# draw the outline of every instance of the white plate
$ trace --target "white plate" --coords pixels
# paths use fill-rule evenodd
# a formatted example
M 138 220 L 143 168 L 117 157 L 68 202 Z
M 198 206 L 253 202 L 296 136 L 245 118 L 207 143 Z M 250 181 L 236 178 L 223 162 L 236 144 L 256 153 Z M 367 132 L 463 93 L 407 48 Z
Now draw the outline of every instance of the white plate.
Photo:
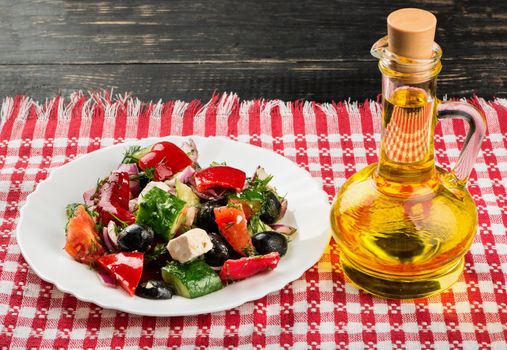
M 291 242 L 287 253 L 281 260 L 277 269 L 228 286 L 217 292 L 195 299 L 174 297 L 170 300 L 155 301 L 136 297 L 129 297 L 121 288 L 112 289 L 102 285 L 95 273 L 85 265 L 75 262 L 63 249 L 65 242 L 64 228 L 66 223 L 65 206 L 73 202 L 82 202 L 82 193 L 96 184 L 97 179 L 104 177 L 117 167 L 127 146 L 134 144 L 146 146 L 162 140 L 169 140 L 179 145 L 185 141 L 184 137 L 151 138 L 131 143 L 119 144 L 90 153 L 52 171 L 48 178 L 39 184 L 34 192 L 29 195 L 22 209 L 17 231 L 18 244 L 25 259 L 40 278 L 52 283 L 60 290 L 71 294 L 81 300 L 92 302 L 100 306 L 142 315 L 165 316 L 192 315 L 220 311 L 232 308 L 280 289 L 290 282 L 298 278 L 320 258 L 329 240 L 329 206 L 327 196 L 320 186 L 308 173 L 286 158 L 262 148 L 221 138 L 207 138 L 192 136 L 199 150 L 199 163 L 204 166 L 215 160 L 239 168 L 251 175 L 259 164 L 274 176 L 272 183 L 281 194 L 287 194 L 288 210 L 283 222 L 298 227 L 298 232 Z

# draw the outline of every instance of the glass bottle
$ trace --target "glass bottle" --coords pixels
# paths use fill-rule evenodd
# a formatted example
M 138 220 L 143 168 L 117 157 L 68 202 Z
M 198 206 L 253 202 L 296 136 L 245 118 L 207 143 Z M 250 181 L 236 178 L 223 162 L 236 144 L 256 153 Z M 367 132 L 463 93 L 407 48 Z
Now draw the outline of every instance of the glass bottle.
M 343 271 L 353 284 L 366 291 L 379 296 L 402 299 L 423 297 L 443 291 L 452 285 L 461 275 L 464 265 L 464 256 L 473 241 L 477 227 L 477 212 L 472 198 L 465 187 L 486 130 L 485 117 L 470 104 L 459 102 L 442 102 L 436 98 L 436 80 L 441 68 L 441 48 L 433 42 L 434 28 L 426 55 L 422 58 L 416 57 L 423 41 L 421 37 L 413 44 L 414 32 L 395 33 L 400 28 L 391 28 L 388 19 L 388 34 L 373 45 L 371 52 L 379 61 L 379 68 L 382 74 L 382 134 L 379 153 L 379 162 L 368 166 L 350 177 L 339 191 L 332 206 L 331 220 L 334 237 L 340 249 L 340 259 Z M 462 118 L 469 124 L 469 131 L 463 149 L 452 171 L 448 171 L 434 164 L 434 128 L 438 121 L 446 118 Z M 411 57 L 401 56 L 400 51 L 393 48 L 413 45 Z M 406 35 L 396 42 L 389 35 Z M 400 16 L 400 12 L 413 9 L 403 9 L 392 13 Z M 421 10 L 426 17 L 432 13 Z M 406 19 L 406 13 L 401 13 L 402 19 Z M 422 13 L 415 13 L 419 20 Z

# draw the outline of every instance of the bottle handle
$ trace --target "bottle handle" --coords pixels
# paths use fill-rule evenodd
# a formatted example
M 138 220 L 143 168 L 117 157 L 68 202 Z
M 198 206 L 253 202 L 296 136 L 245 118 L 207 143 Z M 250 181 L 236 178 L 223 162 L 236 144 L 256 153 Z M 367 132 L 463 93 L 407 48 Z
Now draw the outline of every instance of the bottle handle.
M 453 179 L 452 179 L 456 186 L 465 186 L 476 160 L 481 144 L 486 133 L 486 120 L 484 114 L 468 103 L 460 102 L 440 102 L 437 107 L 437 116 L 438 120 L 459 118 L 465 120 L 469 125 L 469 130 L 463 148 L 455 165 L 452 171 Z

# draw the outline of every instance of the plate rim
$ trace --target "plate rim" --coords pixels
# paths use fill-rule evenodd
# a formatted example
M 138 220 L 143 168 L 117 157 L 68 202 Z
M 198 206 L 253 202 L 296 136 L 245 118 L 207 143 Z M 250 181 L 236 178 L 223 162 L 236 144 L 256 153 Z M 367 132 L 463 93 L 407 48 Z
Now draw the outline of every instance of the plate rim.
M 37 184 L 32 192 L 28 194 L 20 210 L 18 222 L 16 226 L 15 233 L 16 240 L 21 254 L 29 266 L 36 275 L 43 280 L 54 285 L 60 291 L 71 295 L 81 301 L 92 303 L 106 309 L 119 311 L 141 316 L 167 317 L 180 316 L 191 316 L 218 312 L 233 309 L 246 303 L 254 301 L 263 297 L 269 294 L 277 292 L 289 284 L 300 278 L 304 273 L 319 261 L 328 246 L 331 236 L 331 232 L 330 223 L 328 222 L 325 229 L 318 235 L 322 236 L 322 243 L 319 258 L 315 261 L 302 264 L 300 272 L 292 273 L 286 278 L 286 282 L 278 283 L 271 288 L 266 288 L 254 291 L 245 298 L 239 298 L 223 307 L 218 306 L 204 312 L 195 311 L 191 311 L 183 313 L 152 312 L 152 310 L 148 310 L 141 312 L 133 311 L 127 307 L 113 306 L 103 303 L 85 295 L 80 292 L 64 287 L 59 281 L 47 276 L 37 268 L 32 259 L 27 253 L 24 246 L 20 228 L 26 219 L 26 209 L 34 196 L 39 190 L 40 186 L 50 182 L 55 172 L 61 171 L 62 168 L 70 167 L 75 162 L 92 157 L 98 153 L 106 152 L 113 148 L 125 148 L 142 143 L 149 143 L 151 144 L 162 141 L 183 141 L 189 139 L 195 139 L 216 140 L 227 143 L 240 143 L 246 146 L 256 148 L 269 153 L 273 156 L 282 158 L 301 170 L 307 179 L 317 185 L 318 192 L 325 200 L 323 204 L 329 212 L 331 207 L 326 193 L 319 182 L 305 169 L 301 167 L 290 159 L 270 149 L 248 143 L 235 140 L 222 136 L 213 136 L 187 135 L 183 136 L 177 135 L 160 136 L 155 136 L 138 139 L 131 139 L 124 142 L 114 144 L 80 155 L 66 163 L 55 167 L 49 170 L 48 176 Z

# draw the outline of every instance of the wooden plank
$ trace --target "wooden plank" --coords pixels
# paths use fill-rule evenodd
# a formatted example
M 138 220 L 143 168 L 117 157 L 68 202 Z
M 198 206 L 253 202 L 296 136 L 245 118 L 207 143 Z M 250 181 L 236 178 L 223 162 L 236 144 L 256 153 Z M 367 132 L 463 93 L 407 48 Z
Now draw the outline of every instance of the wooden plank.
M 209 64 L 196 65 L 192 64 L 76 65 L 0 65 L 0 75 L 2 79 L 0 86 L 0 97 L 22 94 L 30 95 L 37 99 L 42 99 L 59 94 L 66 95 L 77 89 L 85 90 L 112 87 L 118 92 L 129 91 L 145 100 L 170 99 L 182 99 L 189 100 L 195 98 L 208 99 L 214 91 L 222 92 L 229 91 L 236 92 L 243 99 L 260 98 L 279 98 L 284 100 L 309 99 L 320 101 L 342 100 L 350 98 L 359 101 L 369 98 L 375 99 L 380 91 L 380 74 L 377 69 L 375 60 L 365 62 L 315 63 L 293 63 L 261 64 L 233 63 L 225 65 Z M 472 70 L 452 62 L 444 62 L 444 69 L 439 78 L 439 96 L 448 95 L 452 97 L 470 96 L 474 93 L 487 98 L 494 96 L 507 96 L 507 89 L 502 78 L 496 74 L 497 70 L 507 71 L 507 60 L 498 60 L 495 69 L 491 69 L 489 62 L 476 62 Z
M 233 2 L 227 1 L 178 0 L 164 1 L 75 1 L 53 0 L 25 1 L 5 0 L 0 15 L 0 64 L 151 63 L 184 63 L 203 62 L 225 64 L 232 62 L 325 61 L 368 60 L 370 46 L 385 33 L 385 18 L 390 11 L 402 7 L 419 7 L 433 10 L 439 19 L 437 39 L 444 49 L 445 57 L 461 61 L 463 65 L 474 66 L 469 62 L 506 58 L 507 34 L 507 1 L 451 0 L 410 1 L 394 0 L 388 2 L 372 0 L 357 1 L 353 0 L 273 1 L 246 0 Z M 505 79 L 505 72 L 497 72 Z
M 304 98 L 325 101 L 350 98 L 358 100 L 375 97 L 381 88 L 375 61 L 369 54 L 370 47 L 385 31 L 385 17 L 393 9 L 410 6 L 426 8 L 434 11 L 439 19 L 438 41 L 444 49 L 444 70 L 440 77 L 439 92 L 452 96 L 470 96 L 473 92 L 485 97 L 506 96 L 507 24 L 507 1 L 465 0 L 392 1 L 356 0 L 270 1 L 248 0 L 233 2 L 139 0 L 118 2 L 46 0 L 30 1 L 4 0 L 0 15 L 0 96 L 24 93 L 40 98 L 77 89 L 91 89 L 112 86 L 121 91 L 133 91 L 145 99 L 168 98 L 208 98 L 213 91 L 235 91 L 245 98 L 257 97 L 291 99 Z

